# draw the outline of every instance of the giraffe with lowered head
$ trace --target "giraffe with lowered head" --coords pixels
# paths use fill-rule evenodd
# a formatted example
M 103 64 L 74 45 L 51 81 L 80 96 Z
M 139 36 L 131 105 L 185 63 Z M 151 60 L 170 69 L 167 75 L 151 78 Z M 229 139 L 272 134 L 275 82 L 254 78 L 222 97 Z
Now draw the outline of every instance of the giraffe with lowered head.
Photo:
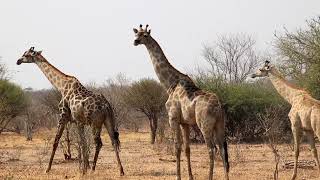
M 181 137 L 183 136 L 185 153 L 187 160 L 189 179 L 193 179 L 191 167 L 189 138 L 190 130 L 190 125 L 197 124 L 203 134 L 209 153 L 210 168 L 209 171 L 209 179 L 212 180 L 213 174 L 215 148 L 215 144 L 218 144 L 223 162 L 225 174 L 225 179 L 228 179 L 229 165 L 228 159 L 227 144 L 225 140 L 225 113 L 216 94 L 203 91 L 196 86 L 190 77 L 180 72 L 171 65 L 167 59 L 158 43 L 151 37 L 148 24 L 144 30 L 140 24 L 139 29 L 133 29 L 135 36 L 134 45 L 136 46 L 141 44 L 145 45 L 149 53 L 155 71 L 161 83 L 167 91 L 169 97 L 165 105 L 168 113 L 170 126 L 174 134 L 176 154 L 176 179 L 180 180 L 181 178 L 180 159 L 182 142 Z
M 120 171 L 120 175 L 124 175 L 123 167 L 122 167 L 119 155 L 120 142 L 119 139 L 119 134 L 116 129 L 113 111 L 110 104 L 103 95 L 94 93 L 88 90 L 81 84 L 77 78 L 67 75 L 63 73 L 52 65 L 42 56 L 41 51 L 35 51 L 33 46 L 23 54 L 21 58 L 17 61 L 17 65 L 24 63 L 35 63 L 40 69 L 52 84 L 61 94 L 62 98 L 59 104 L 60 118 L 58 124 L 58 129 L 56 134 L 50 159 L 46 172 L 50 171 L 53 160 L 60 138 L 67 123 L 73 121 L 77 123 L 82 149 L 81 148 L 83 158 L 85 162 L 82 163 L 83 167 L 83 174 L 89 166 L 88 157 L 88 151 L 84 135 L 84 125 L 91 125 L 96 147 L 92 169 L 94 172 L 100 150 L 102 146 L 102 142 L 100 136 L 103 124 L 106 127 L 116 154 L 117 163 Z
M 304 90 L 297 87 L 286 80 L 276 68 L 273 64 L 272 66 L 269 61 L 265 61 L 264 66 L 258 70 L 255 74 L 252 74 L 252 78 L 261 77 L 269 77 L 273 85 L 281 96 L 292 106 L 290 111 L 288 115 L 290 120 L 294 141 L 294 147 L 295 155 L 294 168 L 293 173 L 291 179 L 295 179 L 297 175 L 297 165 L 298 161 L 300 140 L 303 132 L 307 135 L 311 148 L 312 154 L 320 172 L 320 167 L 319 160 L 315 143 L 315 134 L 320 140 L 320 101 L 317 100 L 311 97 L 309 93 Z

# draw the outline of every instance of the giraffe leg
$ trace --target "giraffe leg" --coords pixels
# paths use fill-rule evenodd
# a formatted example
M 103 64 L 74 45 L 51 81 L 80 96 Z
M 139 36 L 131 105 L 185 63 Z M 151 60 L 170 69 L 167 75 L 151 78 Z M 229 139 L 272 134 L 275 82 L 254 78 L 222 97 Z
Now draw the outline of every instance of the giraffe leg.
M 227 143 L 225 137 L 225 128 L 224 121 L 218 121 L 216 124 L 214 131 L 214 135 L 216 140 L 217 145 L 218 143 L 221 158 L 223 162 L 224 170 L 225 179 L 228 180 L 229 178 L 229 169 L 228 152 L 228 148 Z
M 292 180 L 296 179 L 297 173 L 297 168 L 299 153 L 299 149 L 301 134 L 301 130 L 299 128 L 293 127 L 292 128 L 293 135 L 294 141 L 294 149 L 295 155 L 294 168 L 293 173 L 291 178 Z
M 228 180 L 229 178 L 229 174 L 228 176 L 229 170 L 229 164 L 228 157 L 227 142 L 225 141 L 224 134 L 223 136 L 217 137 L 217 142 L 219 147 L 221 159 L 223 160 L 224 170 L 225 175 L 225 179 Z
M 214 159 L 214 157 L 216 148 L 214 138 L 214 125 L 208 126 L 208 124 L 207 123 L 204 127 L 203 122 L 206 119 L 199 115 L 197 116 L 196 117 L 197 121 L 196 122 L 203 136 L 208 149 L 209 159 L 209 172 L 208 179 L 211 180 L 213 179 Z
M 181 147 L 182 143 L 181 136 L 181 129 L 176 119 L 170 119 L 170 117 L 169 116 L 170 125 L 173 133 L 175 146 L 176 164 L 176 178 L 177 180 L 181 180 L 181 171 L 180 167 L 181 153 Z
M 124 172 L 122 164 L 120 159 L 119 150 L 119 144 L 115 144 L 117 145 L 114 145 L 114 148 L 115 152 L 118 165 L 120 174 L 122 177 L 124 174 Z M 118 133 L 117 131 L 116 133 Z
M 102 146 L 102 143 L 100 135 L 101 133 L 101 126 L 100 129 L 95 127 L 92 128 L 92 129 L 94 137 L 95 145 L 96 143 L 96 148 L 94 158 L 92 169 L 94 172 L 96 165 L 96 164 L 100 150 Z
M 119 153 L 120 149 L 120 145 L 119 134 L 114 128 L 111 124 L 109 120 L 111 119 L 106 119 L 106 122 L 105 120 L 104 124 L 107 130 L 115 152 L 118 165 L 121 177 L 122 175 L 123 177 L 124 173 L 123 167 L 121 162 Z
M 316 162 L 318 169 L 318 171 L 320 171 L 319 160 L 317 150 L 315 145 L 315 141 L 314 134 L 312 131 L 307 131 L 306 133 L 308 138 L 311 149 L 312 154 Z
M 51 169 L 51 168 L 54 156 L 59 143 L 59 141 L 61 137 L 64 130 L 65 126 L 67 122 L 63 120 L 60 120 L 58 126 L 58 128 L 55 138 L 52 151 L 49 162 L 46 172 L 47 174 Z
M 189 125 L 182 125 L 183 131 L 183 136 L 184 140 L 183 138 L 185 149 L 185 154 L 187 159 L 188 167 L 189 180 L 193 180 L 192 170 L 191 166 L 190 153 L 190 129 Z
M 175 146 L 176 162 L 176 166 L 177 178 L 175 179 L 180 180 L 181 180 L 181 171 L 180 166 L 181 168 L 180 164 L 181 160 L 181 152 L 182 148 L 181 147 L 182 143 L 181 136 L 181 130 L 179 126 L 178 125 L 175 129 L 175 133 L 174 131 L 175 137 Z
M 214 143 L 213 144 L 212 139 L 207 139 L 205 140 L 206 142 L 209 154 L 209 161 L 210 165 L 209 172 L 209 178 L 207 179 L 212 180 L 213 178 L 213 172 L 214 166 L 214 162 L 215 148 L 216 150 Z
M 82 156 L 80 161 L 82 162 L 82 173 L 85 174 L 86 174 L 87 170 L 89 166 L 89 153 L 88 151 L 86 139 L 84 133 L 84 125 L 82 124 L 78 124 L 78 133 L 80 138 L 81 154 Z
M 181 171 L 180 167 L 181 153 L 182 140 L 181 139 L 181 130 L 180 126 L 181 118 L 181 108 L 179 103 L 174 101 L 172 101 L 172 97 L 169 96 L 169 98 L 166 103 L 166 108 L 168 113 L 169 119 L 169 123 L 171 130 L 172 131 L 175 145 L 176 165 L 176 178 L 177 180 L 181 180 Z

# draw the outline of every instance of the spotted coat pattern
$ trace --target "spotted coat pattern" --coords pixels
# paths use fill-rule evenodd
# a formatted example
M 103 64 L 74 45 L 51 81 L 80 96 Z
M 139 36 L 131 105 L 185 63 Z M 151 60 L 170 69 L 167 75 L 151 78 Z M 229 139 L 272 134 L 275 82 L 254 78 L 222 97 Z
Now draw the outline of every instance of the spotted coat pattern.
M 289 103 L 291 104 L 291 109 L 288 115 L 290 120 L 294 141 L 295 160 L 294 165 L 293 173 L 291 179 L 296 179 L 297 173 L 297 166 L 299 154 L 299 146 L 303 131 L 307 135 L 313 156 L 316 162 L 319 172 L 320 172 L 319 160 L 317 150 L 315 144 L 315 134 L 320 140 L 320 101 L 315 99 L 306 91 L 298 87 L 287 81 L 274 65 L 270 65 L 270 61 L 266 61 L 265 65 L 252 75 L 253 78 L 258 77 L 269 77 L 273 85 L 281 96 Z
M 170 126 L 175 136 L 175 143 L 177 163 L 176 168 L 177 174 L 176 178 L 181 180 L 180 159 L 182 141 L 181 137 L 183 137 L 188 166 L 189 179 L 193 179 L 191 167 L 189 139 L 190 125 L 198 125 L 205 139 L 208 148 L 210 160 L 209 179 L 212 180 L 213 176 L 213 169 L 215 144 L 218 144 L 223 161 L 225 173 L 225 178 L 228 179 L 229 164 L 228 162 L 227 145 L 225 139 L 225 113 L 217 96 L 213 93 L 205 92 L 196 86 L 190 77 L 180 72 L 171 65 L 164 54 L 160 46 L 151 36 L 147 28 L 143 29 L 141 24 L 139 29 L 134 29 L 136 39 L 134 41 L 134 45 L 144 44 L 148 51 L 155 71 L 161 83 L 168 92 L 169 97 L 166 103 L 166 108 L 168 113 Z
M 95 170 L 96 164 L 100 150 L 102 146 L 102 142 L 100 136 L 103 124 L 106 127 L 115 151 L 119 169 L 121 175 L 124 174 L 119 155 L 119 146 L 120 148 L 119 134 L 116 129 L 115 124 L 115 120 L 112 108 L 110 104 L 102 94 L 97 94 L 85 88 L 75 77 L 67 75 L 63 73 L 48 62 L 41 54 L 41 52 L 34 51 L 33 47 L 26 51 L 23 55 L 17 62 L 18 65 L 25 63 L 36 63 L 40 69 L 52 84 L 61 94 L 62 98 L 59 104 L 60 117 L 57 131 L 49 163 L 46 172 L 50 171 L 54 156 L 60 139 L 65 127 L 68 122 L 75 122 L 78 127 L 78 132 L 80 139 L 82 155 L 85 162 L 83 162 L 83 172 L 84 174 L 89 166 L 87 144 L 85 143 L 84 130 L 84 125 L 89 125 L 92 127 L 92 131 L 96 145 L 96 149 L 92 169 Z

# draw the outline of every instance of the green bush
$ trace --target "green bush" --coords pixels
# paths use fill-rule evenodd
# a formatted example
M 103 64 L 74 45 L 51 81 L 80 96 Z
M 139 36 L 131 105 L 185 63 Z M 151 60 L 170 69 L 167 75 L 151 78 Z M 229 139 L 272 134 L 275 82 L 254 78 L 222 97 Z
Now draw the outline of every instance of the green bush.
M 13 83 L 8 81 L 9 80 L 0 80 L 0 133 L 4 130 L 11 120 L 23 111 L 26 107 L 28 103 L 28 100 L 24 94 L 23 90 L 18 86 Z
M 290 123 L 287 117 L 288 112 L 291 107 L 286 102 L 277 92 L 272 86 L 271 84 L 264 81 L 260 82 L 260 81 L 249 83 L 236 84 L 224 83 L 219 80 L 211 78 L 197 80 L 198 86 L 205 90 L 215 93 L 219 96 L 227 115 L 227 120 L 226 125 L 227 129 L 227 133 L 229 137 L 236 137 L 237 140 L 240 140 L 245 142 L 260 141 L 264 132 L 259 121 L 258 122 L 259 115 L 264 114 L 267 108 L 274 107 L 281 108 L 282 114 L 278 114 L 283 118 L 281 118 L 285 123 L 284 128 L 285 134 L 290 135 Z

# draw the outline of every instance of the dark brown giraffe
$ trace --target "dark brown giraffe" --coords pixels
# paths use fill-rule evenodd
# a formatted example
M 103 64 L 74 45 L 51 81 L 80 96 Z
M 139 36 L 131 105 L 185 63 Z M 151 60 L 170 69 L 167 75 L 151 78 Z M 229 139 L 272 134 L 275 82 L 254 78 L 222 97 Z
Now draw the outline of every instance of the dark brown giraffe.
M 190 157 L 189 137 L 190 125 L 197 124 L 201 131 L 205 139 L 208 148 L 210 160 L 209 179 L 212 180 L 213 176 L 214 156 L 215 144 L 218 144 L 223 161 L 225 173 L 225 179 L 228 179 L 229 165 L 228 161 L 227 144 L 225 140 L 225 115 L 218 98 L 216 94 L 203 91 L 196 86 L 190 77 L 180 72 L 171 65 L 167 59 L 158 43 L 150 35 L 151 30 L 147 30 L 148 24 L 144 30 L 141 24 L 139 29 L 133 29 L 136 39 L 133 41 L 135 46 L 142 44 L 145 45 L 149 53 L 156 73 L 161 83 L 167 90 L 169 97 L 166 103 L 166 107 L 169 117 L 170 126 L 175 134 L 176 162 L 177 180 L 181 179 L 180 161 L 182 140 L 181 139 L 181 135 L 183 135 L 188 166 L 189 179 L 193 179 Z M 184 130 L 181 133 L 181 128 Z
M 34 51 L 34 47 L 32 47 L 23 54 L 21 58 L 17 61 L 17 65 L 24 63 L 35 63 L 41 70 L 52 84 L 61 94 L 62 98 L 59 104 L 60 117 L 58 127 L 49 163 L 46 172 L 50 171 L 52 163 L 60 138 L 67 123 L 71 121 L 75 121 L 78 127 L 78 131 L 82 147 L 82 153 L 83 159 L 87 162 L 82 162 L 84 174 L 89 166 L 87 146 L 85 142 L 84 131 L 84 125 L 89 125 L 92 127 L 92 131 L 96 147 L 92 169 L 95 170 L 96 164 L 100 150 L 102 146 L 102 142 L 100 136 L 103 124 L 106 127 L 116 154 L 120 175 L 124 175 L 123 167 L 122 167 L 119 155 L 119 146 L 120 148 L 119 134 L 115 127 L 115 118 L 110 104 L 103 95 L 94 93 L 86 89 L 75 77 L 64 74 L 52 65 L 41 55 L 41 51 Z

